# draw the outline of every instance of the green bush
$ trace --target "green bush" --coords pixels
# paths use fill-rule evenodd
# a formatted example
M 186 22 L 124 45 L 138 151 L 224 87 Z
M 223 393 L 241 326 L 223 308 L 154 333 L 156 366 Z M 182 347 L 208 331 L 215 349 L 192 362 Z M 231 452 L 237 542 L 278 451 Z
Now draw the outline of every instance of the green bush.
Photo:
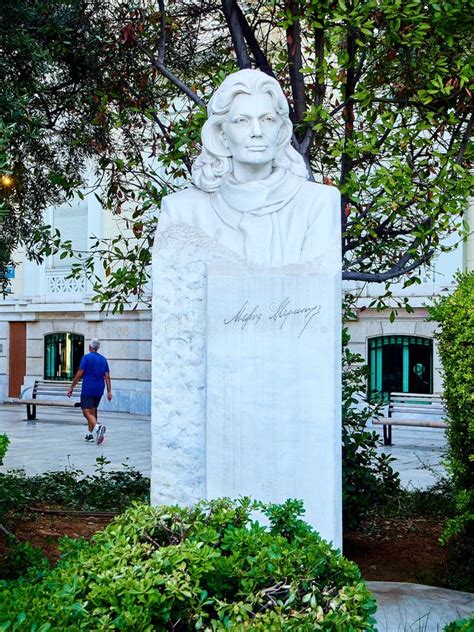
M 56 567 L 38 577 L 3 583 L 0 593 L 0 628 L 2 632 L 18 630 L 82 630 L 173 631 L 209 630 L 296 631 L 300 632 L 320 630 L 350 632 L 375 630 L 373 616 L 375 603 L 361 578 L 358 568 L 323 541 L 301 518 L 302 506 L 299 501 L 287 501 L 283 506 L 254 504 L 248 498 L 237 501 L 222 499 L 188 508 L 135 505 L 93 538 L 91 543 L 69 540 L 64 543 L 63 554 Z M 270 524 L 266 528 L 250 518 L 255 509 L 261 510 Z
M 49 566 L 49 562 L 47 558 L 41 550 L 27 542 L 21 542 L 12 537 L 9 540 L 9 546 L 0 568 L 0 579 L 15 579 L 23 576 L 27 576 L 31 571 L 34 575 L 42 570 L 46 570 Z
M 150 481 L 139 472 L 126 465 L 122 471 L 108 471 L 104 468 L 110 462 L 99 456 L 94 474 L 86 475 L 79 469 L 67 469 L 28 477 L 22 469 L 0 474 L 0 504 L 4 511 L 21 512 L 29 506 L 40 503 L 82 510 L 121 511 L 128 507 L 133 500 L 148 501 L 149 497 Z
M 377 505 L 383 505 L 400 492 L 400 483 L 398 473 L 394 472 L 391 466 L 394 458 L 378 451 L 381 441 L 378 433 L 367 428 L 367 422 L 379 413 L 381 404 L 362 401 L 367 388 L 367 368 L 359 354 L 352 353 L 348 347 L 349 339 L 348 330 L 343 329 L 343 346 L 342 441 L 343 521 L 345 530 L 356 528 L 364 516 Z
M 450 623 L 444 628 L 444 632 L 474 632 L 474 615 L 468 619 L 458 620 Z
M 3 465 L 3 458 L 6 454 L 9 442 L 8 438 L 5 434 L 1 434 L 0 437 L 0 465 Z
M 443 368 L 443 398 L 447 413 L 448 428 L 447 432 L 448 444 L 447 465 L 452 476 L 456 494 L 456 517 L 448 522 L 444 534 L 444 542 L 464 531 L 472 534 L 474 522 L 474 471 L 473 464 L 474 456 L 472 452 L 474 428 L 474 271 L 458 275 L 458 285 L 456 290 L 449 296 L 443 298 L 430 310 L 432 318 L 440 323 L 440 330 L 436 335 Z
M 380 508 L 376 515 L 387 517 L 426 517 L 447 518 L 455 515 L 455 499 L 453 483 L 451 477 L 440 477 L 434 484 L 429 487 L 424 489 L 418 488 L 401 488 L 396 496 L 391 497 L 387 504 Z

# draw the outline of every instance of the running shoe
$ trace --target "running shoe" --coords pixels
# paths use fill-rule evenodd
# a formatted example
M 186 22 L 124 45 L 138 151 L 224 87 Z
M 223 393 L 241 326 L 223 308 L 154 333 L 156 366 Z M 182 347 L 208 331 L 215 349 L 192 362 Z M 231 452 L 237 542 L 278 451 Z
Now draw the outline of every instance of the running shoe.
M 94 437 L 92 433 L 88 433 L 84 438 L 85 441 L 89 443 L 95 441 Z
M 104 440 L 104 436 L 106 431 L 106 427 L 102 425 L 100 425 L 96 431 L 96 441 L 97 445 L 101 445 L 102 444 Z

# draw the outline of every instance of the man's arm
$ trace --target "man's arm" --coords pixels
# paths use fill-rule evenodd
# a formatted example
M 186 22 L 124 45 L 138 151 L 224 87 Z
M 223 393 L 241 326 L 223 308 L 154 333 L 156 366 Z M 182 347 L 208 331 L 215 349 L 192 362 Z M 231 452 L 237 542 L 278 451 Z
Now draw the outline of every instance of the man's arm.
M 112 399 L 112 393 L 111 384 L 110 373 L 108 372 L 106 372 L 104 376 L 106 386 L 107 390 L 107 398 L 110 402 Z
M 67 393 L 68 398 L 69 396 L 70 398 L 72 394 L 74 389 L 77 384 L 82 378 L 84 374 L 84 370 L 80 369 L 79 368 Z

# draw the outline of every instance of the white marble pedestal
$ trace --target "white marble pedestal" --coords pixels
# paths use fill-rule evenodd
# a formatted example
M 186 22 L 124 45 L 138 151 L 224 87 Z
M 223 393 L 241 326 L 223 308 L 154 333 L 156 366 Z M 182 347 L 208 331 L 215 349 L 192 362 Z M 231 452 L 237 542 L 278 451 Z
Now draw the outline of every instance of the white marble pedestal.
M 279 269 L 251 269 L 233 264 L 215 263 L 207 266 L 206 462 L 205 484 L 207 498 L 249 496 L 263 501 L 282 502 L 289 498 L 303 499 L 306 510 L 305 519 L 337 547 L 341 547 L 341 339 L 341 307 L 340 272 L 322 272 L 311 266 L 290 266 Z

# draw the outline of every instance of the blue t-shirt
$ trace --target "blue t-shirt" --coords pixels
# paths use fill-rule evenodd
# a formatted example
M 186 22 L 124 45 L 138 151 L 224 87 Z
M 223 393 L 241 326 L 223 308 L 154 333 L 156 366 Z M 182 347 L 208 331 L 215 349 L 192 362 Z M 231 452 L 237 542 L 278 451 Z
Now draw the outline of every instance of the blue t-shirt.
M 85 355 L 84 355 L 79 366 L 84 372 L 82 380 L 82 394 L 86 396 L 93 396 L 97 397 L 103 395 L 105 384 L 104 379 L 105 373 L 109 373 L 109 367 L 106 358 L 97 352 L 91 352 Z

